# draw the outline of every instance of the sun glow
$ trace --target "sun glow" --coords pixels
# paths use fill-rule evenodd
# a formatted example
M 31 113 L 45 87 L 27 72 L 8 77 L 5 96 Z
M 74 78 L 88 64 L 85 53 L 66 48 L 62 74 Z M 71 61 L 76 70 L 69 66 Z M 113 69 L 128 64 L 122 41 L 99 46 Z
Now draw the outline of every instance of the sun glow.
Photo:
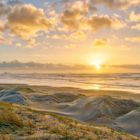
M 89 56 L 89 63 L 94 69 L 94 71 L 99 72 L 104 72 L 105 68 L 104 70 L 104 65 L 106 65 L 108 59 L 108 55 L 104 53 L 99 53 L 101 54 L 97 53 L 99 54 L 92 54 L 90 58 Z
M 99 60 L 95 60 L 94 62 L 93 60 L 93 66 L 94 64 L 95 68 L 99 70 L 100 68 L 101 70 L 101 62 Z
M 92 61 L 91 64 L 92 65 L 98 70 L 100 70 L 102 67 L 102 63 L 104 63 L 100 60 L 102 59 L 96 59 Z

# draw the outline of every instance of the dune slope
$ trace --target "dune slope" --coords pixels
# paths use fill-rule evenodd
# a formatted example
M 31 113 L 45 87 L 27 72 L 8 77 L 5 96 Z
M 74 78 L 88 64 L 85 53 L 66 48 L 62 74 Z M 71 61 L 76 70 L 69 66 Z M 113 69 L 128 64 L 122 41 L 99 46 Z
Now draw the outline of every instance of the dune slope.
M 14 90 L 1 90 L 0 93 L 0 101 L 3 101 L 12 103 L 16 103 L 24 105 L 27 104 L 27 99 L 22 95 L 18 92 Z
M 132 111 L 116 119 L 116 122 L 117 126 L 121 127 L 122 129 L 129 133 L 131 133 L 140 137 L 140 108 L 137 109 Z
M 64 112 L 70 112 L 74 118 L 78 119 L 79 120 L 87 122 L 91 122 L 102 123 L 113 119 L 118 117 L 119 116 L 123 115 L 134 109 L 135 109 L 140 106 L 140 104 L 136 102 L 129 100 L 119 99 L 113 98 L 109 96 L 101 96 L 99 97 L 84 97 L 79 99 L 75 101 L 70 104 L 69 104 L 65 107 L 63 109 Z

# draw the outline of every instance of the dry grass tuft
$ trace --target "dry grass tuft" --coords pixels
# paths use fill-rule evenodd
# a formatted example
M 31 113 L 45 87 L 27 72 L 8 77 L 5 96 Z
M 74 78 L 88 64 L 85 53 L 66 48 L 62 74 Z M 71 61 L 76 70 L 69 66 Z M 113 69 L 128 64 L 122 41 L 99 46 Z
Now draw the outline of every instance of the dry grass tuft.
M 22 127 L 23 126 L 23 122 L 21 118 L 14 112 L 12 110 L 2 109 L 4 110 L 0 110 L 0 115 L 1 113 L 0 118 L 0 124 L 8 124 L 17 126 Z
M 0 134 L 0 140 L 15 140 L 12 136 Z

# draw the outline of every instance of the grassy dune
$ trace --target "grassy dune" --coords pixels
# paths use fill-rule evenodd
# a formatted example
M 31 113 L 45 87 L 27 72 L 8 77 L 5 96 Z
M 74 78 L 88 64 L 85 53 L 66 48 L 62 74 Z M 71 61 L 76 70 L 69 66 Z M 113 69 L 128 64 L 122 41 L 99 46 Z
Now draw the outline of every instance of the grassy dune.
M 126 114 L 136 109 L 140 106 L 140 103 L 130 100 L 125 99 L 129 99 L 130 93 L 123 93 L 117 94 L 118 96 L 123 95 L 123 99 L 120 97 L 113 98 L 117 95 L 114 93 L 113 95 L 113 91 L 107 93 L 106 91 L 102 91 L 95 93 L 95 91 L 85 90 L 73 88 L 66 88 L 44 87 L 35 86 L 19 85 L 0 85 L 0 140 L 138 140 L 140 139 L 122 131 L 116 131 L 113 129 L 106 127 L 109 126 L 110 128 L 110 125 L 103 126 L 104 122 L 97 126 L 97 120 L 99 120 L 98 122 L 105 119 L 110 120 L 106 123 L 114 121 L 117 118 Z M 119 127 L 121 121 L 118 120 Z M 138 95 L 134 98 L 138 99 Z M 132 119 L 130 117 L 130 123 Z M 121 130 L 120 128 L 116 130 Z M 139 113 L 138 116 L 139 119 Z
M 63 117 L 53 113 L 47 112 L 31 109 L 27 107 L 1 102 L 0 103 L 0 133 L 1 135 L 0 140 L 42 140 L 46 139 L 67 140 L 115 140 L 137 140 L 139 139 L 135 137 L 121 132 L 117 132 L 112 129 L 105 127 L 90 126 L 90 125 L 83 123 L 80 122 L 67 117 Z

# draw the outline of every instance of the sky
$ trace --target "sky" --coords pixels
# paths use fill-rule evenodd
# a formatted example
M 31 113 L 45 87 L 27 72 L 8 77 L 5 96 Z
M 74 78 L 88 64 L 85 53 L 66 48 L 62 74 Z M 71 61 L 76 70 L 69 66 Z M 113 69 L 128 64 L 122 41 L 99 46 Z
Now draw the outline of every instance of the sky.
M 90 65 L 95 65 L 98 70 L 101 65 L 140 65 L 140 0 L 70 0 L 4 0 L 0 0 L 0 62 L 5 61 L 9 62 L 15 60 L 22 62 L 29 62 L 31 61 L 39 63 L 71 64 Z

